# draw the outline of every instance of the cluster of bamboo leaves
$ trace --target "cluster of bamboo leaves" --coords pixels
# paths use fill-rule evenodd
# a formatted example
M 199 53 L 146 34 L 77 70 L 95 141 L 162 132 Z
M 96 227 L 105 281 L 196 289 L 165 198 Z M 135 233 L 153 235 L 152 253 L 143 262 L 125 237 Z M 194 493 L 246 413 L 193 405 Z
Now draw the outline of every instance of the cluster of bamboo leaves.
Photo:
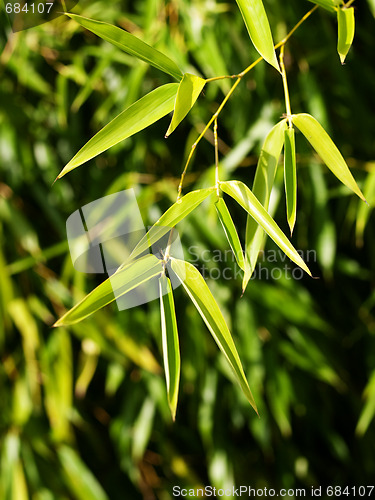
M 150 218 L 163 202 L 172 203 L 178 179 L 173 178 L 166 144 L 162 155 L 168 177 L 156 176 L 144 183 L 144 171 L 150 171 L 157 128 L 147 130 L 147 144 L 142 133 L 98 158 L 97 165 L 121 165 L 127 153 L 127 168 L 80 169 L 50 188 L 59 168 L 81 144 L 90 124 L 82 118 L 84 111 L 92 116 L 90 127 L 98 129 L 108 121 L 109 109 L 118 113 L 158 81 L 158 71 L 149 70 L 128 55 L 82 31 L 77 23 L 62 23 L 24 32 L 12 40 L 12 54 L 2 33 L 7 19 L 0 23 L 1 56 L 0 115 L 0 319 L 1 382 L 0 498 L 48 500 L 121 498 L 139 498 L 144 464 L 150 467 L 150 450 L 163 458 L 155 468 L 159 481 L 154 494 L 169 498 L 171 481 L 194 487 L 208 479 L 217 486 L 249 480 L 249 461 L 242 462 L 245 446 L 253 458 L 251 476 L 266 484 L 276 480 L 287 487 L 291 471 L 308 462 L 307 475 L 298 477 L 309 486 L 311 477 L 331 477 L 333 468 L 342 480 L 358 484 L 373 473 L 372 451 L 375 386 L 373 363 L 373 254 L 374 237 L 371 210 L 375 205 L 375 171 L 372 159 L 371 114 L 365 112 L 371 99 L 370 42 L 364 47 L 340 75 L 340 67 L 332 68 L 333 81 L 310 87 L 319 76 L 313 69 L 313 51 L 318 47 L 316 18 L 302 29 L 300 38 L 308 49 L 292 55 L 302 64 L 305 56 L 311 65 L 293 90 L 296 103 L 300 99 L 325 127 L 341 130 L 347 156 L 363 181 L 363 193 L 370 206 L 361 202 L 335 180 L 307 150 L 298 147 L 299 183 L 302 195 L 295 241 L 303 248 L 303 227 L 309 228 L 308 245 L 316 249 L 324 281 L 253 280 L 241 301 L 236 281 L 210 282 L 215 295 L 236 336 L 236 344 L 262 418 L 247 419 L 249 407 L 228 381 L 232 380 L 229 366 L 204 334 L 205 327 L 191 302 L 176 294 L 182 356 L 181 405 L 178 419 L 172 429 L 161 369 L 153 354 L 160 338 L 158 302 L 128 312 L 109 307 L 68 328 L 49 329 L 55 318 L 90 291 L 96 279 L 73 270 L 65 238 L 65 219 L 79 204 L 136 184 L 142 204 L 150 208 Z M 280 107 L 267 115 L 270 99 L 258 92 L 268 77 L 279 77 L 272 70 L 254 75 L 258 91 L 237 94 L 221 123 L 220 131 L 236 123 L 235 140 L 245 137 L 221 163 L 223 180 L 234 167 L 240 174 L 249 170 L 236 167 L 245 155 L 247 166 L 254 158 L 247 153 L 255 143 L 248 138 L 249 113 L 259 114 L 261 119 L 250 126 L 253 135 L 259 121 L 269 128 Z M 192 212 L 184 230 L 184 243 L 225 253 L 227 244 L 213 203 Z M 215 30 L 207 25 L 203 42 L 194 47 L 190 32 L 185 44 L 206 75 L 227 74 L 213 57 L 205 66 L 199 56 L 218 42 L 226 58 L 231 47 L 210 36 L 214 32 L 233 34 L 239 18 L 215 13 Z M 128 17 L 143 29 L 148 40 L 169 41 L 167 25 L 160 27 L 145 8 L 150 5 L 166 6 L 153 0 L 136 4 L 143 9 Z M 124 16 L 101 0 L 79 2 L 87 17 L 96 17 L 124 27 Z M 281 197 L 283 168 L 276 170 L 270 214 Z M 348 96 L 344 110 L 357 109 L 350 121 L 330 101 L 335 95 Z M 206 101 L 212 101 L 231 80 L 222 80 L 206 89 Z M 335 47 L 327 45 L 335 23 L 333 18 L 322 40 L 326 62 Z M 359 42 L 371 34 L 374 18 L 362 18 Z M 308 2 L 281 4 L 289 20 Z M 246 39 L 241 38 L 240 67 L 247 63 Z M 179 34 L 187 30 L 190 10 L 180 21 Z M 44 55 L 47 46 L 59 55 L 54 63 Z M 194 124 L 201 111 L 200 102 L 188 120 Z M 198 184 L 206 183 L 214 171 L 209 167 Z M 98 424 L 98 416 L 108 412 L 112 420 Z M 270 449 L 279 459 L 276 464 L 268 463 Z M 328 71 L 323 61 L 314 59 L 317 68 Z M 353 225 L 357 240 L 354 258 L 352 241 Z M 80 114 L 69 113 L 71 101 L 76 112 L 86 103 Z M 245 101 L 250 112 L 240 120 Z M 358 7 L 357 15 L 366 14 L 365 6 Z M 306 427 L 313 439 L 306 445 Z M 194 2 L 179 2 L 186 10 Z M 183 65 L 185 51 L 181 51 L 179 66 Z M 199 2 L 203 10 L 213 3 Z M 151 16 L 152 31 L 146 31 Z M 323 22 L 330 14 L 321 12 Z M 233 56 L 229 66 L 237 66 Z M 193 172 L 187 183 L 197 178 Z
M 267 211 L 279 158 L 284 148 L 284 174 L 287 220 L 292 233 L 295 224 L 297 211 L 297 170 L 295 144 L 295 127 L 301 132 L 322 160 L 339 180 L 361 198 L 365 199 L 341 154 L 325 130 L 313 116 L 305 113 L 291 114 L 288 92 L 286 87 L 286 117 L 273 127 L 265 139 L 259 160 L 252 189 L 239 180 L 220 181 L 218 177 L 215 185 L 209 188 L 193 191 L 181 197 L 162 215 L 136 247 L 130 257 L 116 272 L 117 289 L 107 279 L 58 320 L 54 326 L 72 325 L 86 318 L 114 300 L 159 275 L 163 355 L 169 405 L 174 420 L 176 413 L 180 375 L 180 356 L 176 316 L 171 283 L 166 273 L 166 263 L 152 255 L 141 257 L 142 252 L 162 237 L 208 198 L 213 199 L 217 213 L 237 262 L 244 273 L 242 291 L 244 293 L 255 267 L 266 233 L 290 259 L 310 275 L 310 271 L 292 244 Z M 59 174 L 59 178 L 123 140 L 139 132 L 173 111 L 173 115 L 165 137 L 170 136 L 188 113 L 209 81 L 199 76 L 182 72 L 170 58 L 131 34 L 113 25 L 69 13 L 69 17 L 91 32 L 129 54 L 140 59 L 173 77 L 177 82 L 160 86 L 128 107 L 85 144 Z M 257 411 L 238 353 L 225 320 L 203 277 L 193 265 L 169 256 L 169 271 L 177 276 L 228 362 L 236 379 L 253 408 Z M 261 0 L 236 0 L 253 45 L 263 59 L 281 73 L 285 84 L 286 76 L 281 58 L 279 64 L 267 15 Z M 350 48 L 354 34 L 354 9 L 340 0 L 314 0 L 314 3 L 337 14 L 338 26 L 338 41 L 337 48 L 342 64 Z M 234 223 L 222 195 L 231 196 L 247 213 L 246 241 L 243 249 Z

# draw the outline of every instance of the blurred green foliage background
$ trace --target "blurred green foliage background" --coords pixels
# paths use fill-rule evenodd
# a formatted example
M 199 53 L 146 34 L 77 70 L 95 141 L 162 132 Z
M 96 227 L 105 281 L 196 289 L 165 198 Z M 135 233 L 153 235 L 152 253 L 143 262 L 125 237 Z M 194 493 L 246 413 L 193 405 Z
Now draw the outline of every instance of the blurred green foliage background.
M 173 486 L 194 487 L 209 484 L 219 487 L 247 484 L 256 487 L 294 488 L 315 485 L 367 485 L 375 478 L 375 288 L 375 236 L 372 209 L 375 205 L 374 1 L 356 2 L 356 38 L 343 67 L 336 52 L 336 17 L 319 9 L 295 34 L 286 47 L 285 57 L 293 113 L 310 112 L 325 126 L 342 152 L 369 203 L 368 207 L 335 180 L 304 141 L 297 137 L 299 206 L 293 245 L 310 257 L 308 264 L 318 279 L 291 280 L 291 271 L 279 273 L 286 262 L 263 259 L 260 264 L 270 273 L 256 276 L 241 299 L 241 279 L 207 279 L 229 323 L 260 413 L 259 419 L 232 380 L 228 367 L 197 313 L 179 288 L 175 294 L 182 358 L 182 375 L 176 424 L 171 422 L 162 367 L 159 301 L 121 312 L 110 306 L 70 329 L 51 329 L 52 323 L 102 280 L 102 276 L 90 276 L 74 271 L 66 242 L 65 221 L 73 211 L 95 199 L 133 186 L 146 224 L 152 224 L 175 200 L 184 157 L 231 85 L 228 79 L 209 84 L 191 113 L 168 140 L 164 140 L 168 117 L 82 166 L 52 185 L 56 176 L 82 145 L 124 108 L 155 87 L 169 81 L 168 76 L 127 55 L 62 17 L 52 22 L 13 35 L 3 8 L 0 13 L 0 428 L 1 500 L 171 499 Z M 74 10 L 82 15 L 121 26 L 168 54 L 184 70 L 207 77 L 238 73 L 257 57 L 234 1 L 194 0 L 111 0 L 81 0 Z M 267 133 L 285 111 L 281 79 L 271 67 L 262 62 L 244 79 L 219 118 L 219 132 L 222 178 L 237 178 L 251 186 L 259 151 Z M 227 250 L 227 244 L 212 205 L 204 204 L 179 227 L 187 259 Z M 305 0 L 264 0 L 276 42 L 281 39 L 313 4 Z M 213 138 L 209 132 L 199 146 L 185 188 L 213 185 Z M 272 209 L 281 228 L 287 233 L 281 165 Z M 229 266 L 235 274 L 234 258 L 222 263 L 202 258 L 196 265 L 215 269 L 213 277 Z M 246 214 L 230 204 L 240 235 L 244 238 Z M 265 255 L 276 248 L 268 240 Z

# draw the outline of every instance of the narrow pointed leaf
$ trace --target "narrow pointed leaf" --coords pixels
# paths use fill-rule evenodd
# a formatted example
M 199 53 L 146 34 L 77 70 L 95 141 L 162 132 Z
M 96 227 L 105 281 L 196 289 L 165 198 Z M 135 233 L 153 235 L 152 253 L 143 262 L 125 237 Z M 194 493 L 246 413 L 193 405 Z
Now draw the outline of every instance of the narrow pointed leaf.
M 87 18 L 71 13 L 65 14 L 77 22 L 82 26 L 106 41 L 112 44 L 129 54 L 142 60 L 164 72 L 169 74 L 178 80 L 181 80 L 182 74 L 180 70 L 174 62 L 170 58 L 165 55 L 133 35 L 122 29 L 107 23 Z
M 141 255 L 144 251 L 155 243 L 172 229 L 176 224 L 182 220 L 214 192 L 215 187 L 211 187 L 190 192 L 184 196 L 170 207 L 150 229 L 148 232 L 137 245 L 128 259 L 133 259 Z
M 261 151 L 255 175 L 252 192 L 267 211 L 268 209 L 270 196 L 275 176 L 276 170 L 284 143 L 284 132 L 286 128 L 287 120 L 285 119 L 274 126 L 266 138 Z M 243 285 L 243 290 L 245 290 L 249 280 L 254 270 L 258 256 L 264 240 L 264 232 L 262 227 L 248 214 L 246 229 L 246 242 L 245 246 L 246 258 L 249 268 L 249 272 L 244 274 Z
M 262 0 L 236 0 L 237 3 L 242 15 L 250 37 L 252 42 L 259 53 L 266 61 L 280 71 L 279 65 L 274 48 L 271 30 L 265 9 Z
M 365 403 L 360 415 L 355 432 L 357 436 L 363 436 L 366 432 L 371 422 L 375 416 L 375 371 L 373 371 L 371 375 L 368 383 L 364 391 L 363 395 L 365 399 Z
M 257 222 L 290 259 L 298 265 L 311 276 L 311 273 L 301 257 L 285 235 L 255 196 L 246 185 L 239 181 L 227 181 L 220 183 L 220 188 L 239 203 Z
M 310 115 L 302 113 L 302 114 L 293 115 L 292 118 L 293 122 L 307 139 L 323 161 L 339 180 L 355 193 L 363 200 L 366 201 L 340 152 L 327 133 L 315 118 Z
M 232 337 L 221 311 L 205 281 L 197 269 L 190 263 L 171 258 L 171 267 L 173 271 L 178 277 L 187 293 L 204 321 L 215 341 L 231 366 L 234 375 L 242 390 L 252 407 L 257 411 L 256 405 L 245 376 L 241 362 Z
M 57 451 L 64 475 L 65 475 L 68 487 L 72 494 L 72 497 L 78 500 L 108 500 L 108 497 L 100 484 L 92 472 L 87 467 L 76 452 L 76 451 L 69 447 L 62 444 Z
M 285 131 L 284 158 L 284 180 L 286 197 L 287 211 L 287 218 L 291 233 L 292 235 L 296 219 L 297 195 L 296 157 L 295 156 L 295 133 L 293 128 L 287 128 Z
M 245 264 L 246 266 L 244 255 L 237 231 L 224 199 L 220 197 L 215 204 L 216 210 L 219 218 L 222 225 L 228 241 L 238 264 L 241 269 L 245 271 Z
M 338 37 L 337 50 L 341 60 L 341 64 L 343 64 L 351 46 L 354 38 L 355 26 L 354 7 L 348 8 L 339 8 L 337 11 L 338 33 Z
M 162 261 L 153 255 L 149 254 L 125 266 L 115 273 L 96 288 L 63 316 L 53 325 L 56 327 L 74 324 L 86 318 L 97 311 L 135 288 L 145 282 L 156 276 L 162 272 Z
M 180 354 L 178 334 L 176 316 L 174 302 L 171 283 L 168 277 L 163 274 L 159 280 L 161 316 L 162 336 L 162 341 L 164 365 L 169 405 L 173 421 L 175 418 L 178 398 L 180 375 Z
M 358 246 L 363 246 L 363 242 L 364 232 L 366 226 L 369 220 L 371 213 L 374 209 L 375 205 L 375 169 L 368 173 L 364 186 L 364 195 L 369 204 L 359 203 L 358 210 L 356 218 L 356 240 Z
M 171 83 L 159 87 L 137 101 L 122 112 L 96 134 L 93 138 L 88 141 L 59 174 L 58 178 L 62 177 L 67 173 L 125 139 L 146 128 L 163 117 L 173 110 L 175 97 L 178 89 L 178 83 Z
M 308 0 L 311 2 L 331 12 L 334 12 L 335 10 L 336 5 L 338 5 L 343 0 Z
M 182 120 L 183 120 L 195 103 L 205 85 L 206 80 L 194 75 L 187 73 L 185 73 L 179 85 L 179 86 L 176 98 L 173 116 L 165 137 L 168 137 L 176 128 Z

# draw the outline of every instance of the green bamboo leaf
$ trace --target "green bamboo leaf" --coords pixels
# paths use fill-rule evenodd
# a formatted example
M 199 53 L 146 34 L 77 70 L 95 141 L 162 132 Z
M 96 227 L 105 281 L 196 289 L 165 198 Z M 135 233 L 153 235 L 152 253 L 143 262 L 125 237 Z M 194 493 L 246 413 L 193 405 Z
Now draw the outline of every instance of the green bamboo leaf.
M 78 500 L 108 500 L 108 497 L 102 487 L 93 474 L 86 466 L 84 462 L 80 458 L 76 451 L 67 446 L 63 445 L 58 450 L 58 454 L 62 469 L 67 481 L 68 486 L 74 498 Z
M 307 139 L 318 154 L 322 160 L 338 179 L 362 199 L 362 200 L 366 201 L 363 195 L 351 173 L 343 157 L 327 133 L 315 118 L 310 115 L 302 113 L 303 114 L 292 115 L 293 122 Z
M 367 0 L 368 6 L 374 17 L 375 17 L 375 0 Z
M 216 201 L 215 205 L 218 216 L 222 225 L 228 241 L 238 264 L 241 269 L 245 271 L 246 264 L 242 248 L 237 231 L 224 199 L 221 197 Z
M 357 436 L 363 436 L 366 432 L 371 422 L 375 416 L 375 369 L 372 373 L 364 391 L 363 396 L 365 399 L 365 403 L 360 416 L 355 431 Z
M 128 259 L 133 259 L 141 255 L 144 251 L 155 243 L 172 229 L 179 222 L 189 214 L 209 196 L 214 192 L 215 187 L 214 187 L 192 191 L 184 196 L 170 207 L 149 230 L 148 232 L 137 245 Z
M 304 270 L 311 276 L 311 274 L 308 268 L 296 250 L 285 235 L 255 196 L 246 185 L 239 181 L 228 181 L 220 183 L 220 188 L 239 203 L 262 227 L 265 231 L 284 252 L 289 258 Z
M 133 35 L 122 29 L 104 22 L 98 21 L 70 13 L 65 14 L 77 22 L 82 26 L 106 41 L 114 45 L 127 53 L 140 59 L 168 74 L 180 81 L 182 77 L 182 73 L 175 63 L 168 57 Z
M 276 170 L 284 143 L 284 132 L 286 128 L 287 121 L 285 118 L 273 127 L 266 138 L 261 151 L 255 175 L 252 192 L 267 211 L 268 209 L 270 196 L 275 176 Z M 249 214 L 247 218 L 246 235 L 246 243 L 245 245 L 246 257 L 249 267 L 249 272 L 244 274 L 243 285 L 243 291 L 245 290 L 249 280 L 254 270 L 258 256 L 264 240 L 264 232 L 262 227 Z
M 354 7 L 348 8 L 339 8 L 337 11 L 338 33 L 338 37 L 337 50 L 341 60 L 341 64 L 343 64 L 352 44 L 354 38 L 355 26 Z
M 257 410 L 255 402 L 245 376 L 241 362 L 230 332 L 221 311 L 205 281 L 197 269 L 190 263 L 171 258 L 171 265 L 172 271 L 176 274 L 208 328 L 218 346 L 228 361 L 231 367 L 235 377 L 247 399 L 257 413 Z
M 178 398 L 180 375 L 180 354 L 178 334 L 175 310 L 174 302 L 171 283 L 168 277 L 163 274 L 159 280 L 161 317 L 163 356 L 169 406 L 171 411 L 173 422 L 175 419 Z
M 336 11 L 338 5 L 342 4 L 343 0 L 309 0 L 309 2 L 311 2 L 315 4 L 315 5 L 319 5 L 319 7 L 324 7 L 322 8 L 328 10 L 331 12 L 335 12 L 335 9 Z
M 308 0 L 311 2 L 331 12 L 333 12 L 336 10 L 336 6 L 341 3 L 342 3 L 342 0 Z
M 12 500 L 29 500 L 29 496 L 28 491 L 26 479 L 23 467 L 22 462 L 19 458 L 14 465 L 12 477 Z
M 291 233 L 292 235 L 296 219 L 297 195 L 296 157 L 295 156 L 295 133 L 294 128 L 287 128 L 285 131 L 284 158 L 284 179 L 287 208 L 287 218 Z
M 363 246 L 363 241 L 364 231 L 369 219 L 372 212 L 375 206 L 375 162 L 373 165 L 374 170 L 370 171 L 367 176 L 364 186 L 364 195 L 369 204 L 359 203 L 358 210 L 356 218 L 356 240 L 358 246 Z
M 279 71 L 280 69 L 274 48 L 271 30 L 265 9 L 262 0 L 236 0 L 237 3 L 242 15 L 250 37 L 256 49 L 265 60 Z
M 93 138 L 89 140 L 64 168 L 57 177 L 58 179 L 62 177 L 67 173 L 125 139 L 144 129 L 160 119 L 173 110 L 175 97 L 178 89 L 178 83 L 171 83 L 159 87 L 137 101 L 122 112 L 96 134 Z
M 53 325 L 56 327 L 74 324 L 86 318 L 92 314 L 138 286 L 161 273 L 163 268 L 162 261 L 153 255 L 149 254 L 139 259 L 124 266 L 97 287 L 63 316 Z
M 206 83 L 206 80 L 194 75 L 187 73 L 185 73 L 179 85 L 179 86 L 176 98 L 173 116 L 165 137 L 168 137 L 176 128 L 182 120 L 183 120 L 195 103 Z

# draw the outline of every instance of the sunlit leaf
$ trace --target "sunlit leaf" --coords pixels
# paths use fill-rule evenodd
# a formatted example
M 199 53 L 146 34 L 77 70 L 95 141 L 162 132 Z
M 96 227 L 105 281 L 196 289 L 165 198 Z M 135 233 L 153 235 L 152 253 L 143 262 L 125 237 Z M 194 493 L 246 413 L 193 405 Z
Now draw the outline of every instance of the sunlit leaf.
M 105 492 L 91 471 L 87 467 L 76 452 L 71 448 L 65 445 L 58 448 L 58 456 L 69 488 L 74 498 L 78 500 L 109 500 Z
M 85 28 L 124 51 L 142 60 L 179 80 L 182 78 L 182 73 L 175 63 L 167 56 L 150 46 L 138 38 L 124 30 L 104 22 L 99 21 L 87 18 L 71 13 L 67 13 L 68 16 L 73 19 Z
M 304 270 L 311 276 L 310 272 L 303 260 L 288 239 L 258 200 L 246 185 L 239 181 L 227 181 L 220 183 L 220 188 L 239 203 L 262 227 L 265 231 L 283 251 L 289 258 Z
M 337 11 L 338 33 L 338 37 L 337 50 L 340 57 L 341 63 L 343 64 L 351 46 L 354 38 L 355 26 L 354 7 L 348 8 L 339 8 Z
M 164 365 L 168 397 L 168 401 L 173 421 L 175 418 L 178 398 L 180 375 L 180 352 L 176 316 L 171 283 L 168 277 L 164 274 L 159 278 L 160 299 L 162 334 L 162 341 Z
M 307 139 L 323 161 L 339 180 L 360 197 L 361 199 L 365 201 L 365 199 L 340 152 L 335 145 L 327 133 L 315 118 L 310 115 L 302 113 L 303 114 L 292 115 L 293 122 Z
M 336 5 L 342 3 L 342 0 L 308 0 L 311 2 L 319 6 L 320 6 L 329 11 L 334 12 L 335 10 Z
M 367 0 L 368 6 L 372 13 L 375 18 L 375 0 Z
M 68 442 L 71 438 L 71 429 L 69 417 L 71 413 L 73 394 L 73 370 L 71 337 L 65 329 L 60 329 L 49 337 L 48 341 L 45 346 L 42 359 L 42 370 L 45 378 L 44 383 L 44 402 L 47 414 L 51 427 L 53 439 L 60 442 Z
M 162 270 L 162 262 L 156 257 L 150 254 L 126 265 L 102 283 L 57 321 L 54 325 L 55 327 L 74 324 L 86 318 L 92 314 L 135 288 L 145 282 L 158 275 Z
M 356 219 L 356 239 L 358 247 L 363 245 L 363 237 L 365 228 L 372 212 L 375 206 L 375 164 L 373 164 L 374 170 L 370 171 L 367 176 L 364 186 L 364 195 L 369 204 L 360 203 L 358 207 L 358 211 Z
M 92 138 L 88 141 L 59 174 L 58 178 L 62 177 L 67 173 L 125 139 L 146 128 L 173 110 L 175 97 L 178 89 L 178 83 L 171 83 L 159 87 L 137 101 L 122 112 L 103 128 Z
M 287 120 L 285 118 L 273 127 L 266 138 L 261 151 L 255 175 L 252 192 L 267 211 L 268 209 L 269 201 L 278 162 L 284 142 L 284 131 L 286 127 Z M 246 243 L 245 245 L 246 259 L 249 265 L 249 272 L 244 275 L 242 288 L 245 289 L 254 270 L 258 256 L 264 240 L 264 232 L 262 227 L 248 214 L 246 229 Z
M 182 120 L 183 120 L 195 103 L 205 85 L 206 80 L 194 75 L 187 73 L 185 73 L 181 82 L 180 82 L 176 98 L 173 116 L 165 137 L 168 137 L 176 128 Z
M 141 254 L 166 234 L 179 222 L 183 219 L 197 207 L 201 203 L 213 193 L 216 187 L 209 188 L 192 191 L 184 196 L 170 207 L 151 228 L 148 232 L 137 245 L 129 258 L 135 258 Z
M 244 373 L 240 359 L 230 332 L 221 311 L 205 281 L 195 266 L 187 262 L 171 258 L 171 267 L 173 271 L 177 276 L 194 304 L 209 330 L 218 346 L 228 361 L 231 367 L 236 379 L 249 402 L 257 412 L 256 405 Z
M 236 0 L 242 15 L 250 37 L 256 49 L 265 60 L 279 71 L 281 70 L 275 53 L 271 30 L 265 9 L 262 0 Z
M 366 401 L 358 421 L 356 429 L 356 434 L 360 436 L 364 435 L 375 416 L 375 371 L 373 371 L 369 381 L 364 391 L 363 395 Z
M 215 204 L 218 216 L 222 225 L 228 241 L 238 264 L 241 269 L 245 271 L 245 264 L 246 266 L 244 255 L 237 231 L 224 199 L 220 197 Z
M 132 459 L 137 463 L 140 461 L 144 454 L 151 436 L 155 414 L 155 402 L 154 398 L 150 396 L 146 398 L 139 412 L 135 417 L 131 432 L 132 438 Z
M 296 157 L 295 156 L 295 133 L 293 128 L 287 128 L 285 131 L 284 156 L 284 179 L 287 208 L 287 218 L 291 233 L 293 232 L 296 219 L 297 195 Z

